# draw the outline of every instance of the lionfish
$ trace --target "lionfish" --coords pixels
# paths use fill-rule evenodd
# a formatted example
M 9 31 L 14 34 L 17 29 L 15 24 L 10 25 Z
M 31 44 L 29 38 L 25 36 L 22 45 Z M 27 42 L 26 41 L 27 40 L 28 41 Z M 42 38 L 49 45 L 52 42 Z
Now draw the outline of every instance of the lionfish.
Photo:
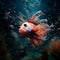
M 43 41 L 45 41 L 43 37 L 49 32 L 50 28 L 50 26 L 49 25 L 45 23 L 46 24 L 42 23 L 39 23 L 39 21 L 46 22 L 48 20 L 45 19 L 41 20 L 37 19 L 42 15 L 44 15 L 44 13 L 40 11 L 37 11 L 36 13 L 32 15 L 32 17 L 25 21 L 24 19 L 24 21 L 18 30 L 19 34 L 23 36 L 25 36 L 29 38 L 29 40 L 34 47 L 37 47 L 43 43 Z M 36 16 L 37 15 L 39 16 Z

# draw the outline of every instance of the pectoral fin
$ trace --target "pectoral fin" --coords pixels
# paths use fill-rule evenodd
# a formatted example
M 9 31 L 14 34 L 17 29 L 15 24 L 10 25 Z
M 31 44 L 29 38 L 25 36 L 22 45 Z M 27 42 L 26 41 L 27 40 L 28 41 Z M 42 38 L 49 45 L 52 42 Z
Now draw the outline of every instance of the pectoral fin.
M 30 38 L 30 42 L 32 43 L 33 47 L 37 47 L 42 44 L 43 40 L 38 40 L 37 38 L 33 37 L 34 38 Z

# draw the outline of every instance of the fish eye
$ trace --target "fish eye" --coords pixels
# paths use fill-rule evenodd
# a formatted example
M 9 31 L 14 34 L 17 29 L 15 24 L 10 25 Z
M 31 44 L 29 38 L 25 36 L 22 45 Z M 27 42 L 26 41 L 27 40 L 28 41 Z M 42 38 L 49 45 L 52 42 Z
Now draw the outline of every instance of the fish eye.
M 27 27 L 27 24 L 24 24 L 25 27 Z

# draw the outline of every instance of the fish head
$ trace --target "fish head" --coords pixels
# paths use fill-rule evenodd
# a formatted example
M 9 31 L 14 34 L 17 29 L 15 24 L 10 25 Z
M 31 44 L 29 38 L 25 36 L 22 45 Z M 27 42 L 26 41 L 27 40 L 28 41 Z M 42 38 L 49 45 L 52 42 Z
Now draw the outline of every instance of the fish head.
M 19 33 L 23 35 L 25 35 L 32 31 L 32 29 L 33 29 L 35 25 L 33 23 L 25 22 L 23 23 L 22 24 L 18 30 Z

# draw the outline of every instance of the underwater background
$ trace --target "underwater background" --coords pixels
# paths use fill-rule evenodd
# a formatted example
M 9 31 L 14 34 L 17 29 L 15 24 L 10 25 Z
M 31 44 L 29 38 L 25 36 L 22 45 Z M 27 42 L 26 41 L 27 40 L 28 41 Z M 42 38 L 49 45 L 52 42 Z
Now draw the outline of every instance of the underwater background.
M 60 4 L 58 0 L 0 0 L 0 60 L 60 60 L 60 8 L 59 4 Z M 45 41 L 43 45 L 39 47 L 39 49 L 33 47 L 29 41 L 27 40 L 29 39 L 21 36 L 20 35 L 18 32 L 18 28 L 20 27 L 21 23 L 21 17 L 23 17 L 23 19 L 28 20 L 35 12 L 39 11 L 40 9 L 45 15 L 40 17 L 40 19 L 46 19 L 48 20 L 47 24 L 49 25 L 53 25 L 52 30 L 48 33 L 47 40 L 48 41 Z

